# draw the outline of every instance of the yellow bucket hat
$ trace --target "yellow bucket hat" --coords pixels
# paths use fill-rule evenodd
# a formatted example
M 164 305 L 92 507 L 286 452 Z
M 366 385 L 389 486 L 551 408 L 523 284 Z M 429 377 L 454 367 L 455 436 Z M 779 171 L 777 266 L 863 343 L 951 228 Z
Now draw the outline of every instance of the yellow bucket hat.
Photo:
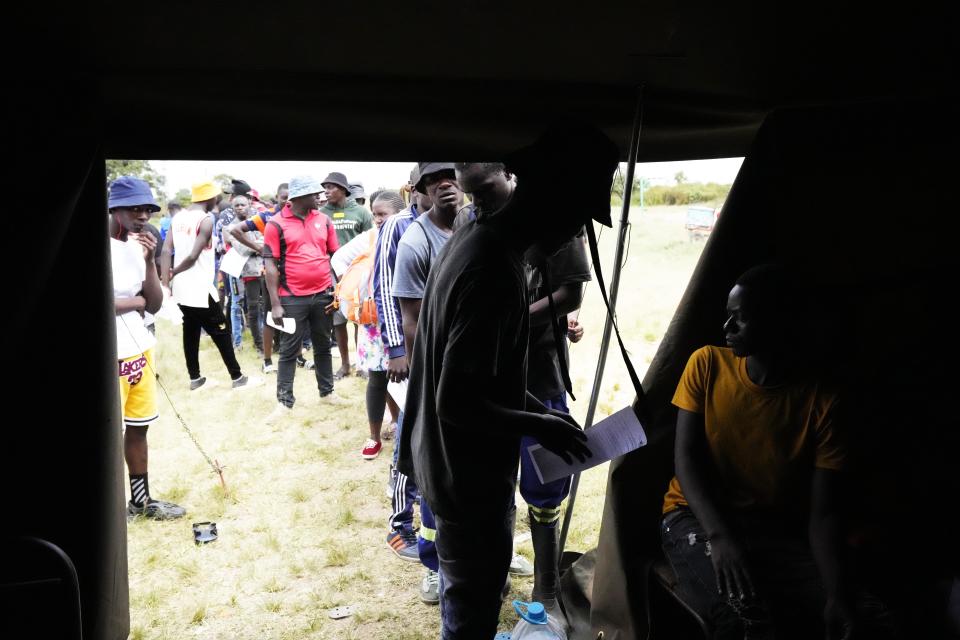
M 191 188 L 191 201 L 194 203 L 207 201 L 221 194 L 222 192 L 221 188 L 211 181 L 210 181 L 193 184 Z

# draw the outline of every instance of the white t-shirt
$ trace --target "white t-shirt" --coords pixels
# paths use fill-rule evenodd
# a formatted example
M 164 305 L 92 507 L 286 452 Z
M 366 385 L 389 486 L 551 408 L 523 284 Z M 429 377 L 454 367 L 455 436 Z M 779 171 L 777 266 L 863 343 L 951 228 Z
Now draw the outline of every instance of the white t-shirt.
M 142 290 L 142 285 L 146 277 L 146 265 L 140 244 L 132 241 L 124 242 L 111 237 L 111 256 L 114 294 L 115 298 L 131 298 L 137 296 Z M 116 316 L 117 355 L 120 360 L 143 353 L 155 345 L 156 339 L 145 327 L 143 318 L 135 310 Z
M 177 303 L 184 306 L 204 308 L 208 308 L 208 296 L 217 301 L 219 294 L 214 284 L 215 272 L 215 255 L 212 236 L 207 245 L 200 253 L 197 260 L 191 268 L 176 275 L 171 281 L 172 295 Z M 173 233 L 173 241 L 175 256 L 174 265 L 178 266 L 193 250 L 197 235 L 201 224 L 210 214 L 198 209 L 186 209 L 179 212 L 173 217 L 169 233 Z

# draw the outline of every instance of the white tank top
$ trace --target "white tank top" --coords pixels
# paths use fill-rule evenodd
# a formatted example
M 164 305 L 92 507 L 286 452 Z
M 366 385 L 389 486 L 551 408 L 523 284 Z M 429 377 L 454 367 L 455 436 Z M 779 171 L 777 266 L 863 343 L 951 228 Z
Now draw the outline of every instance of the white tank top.
M 218 298 L 218 293 L 214 284 L 215 272 L 215 254 L 212 236 L 192 267 L 180 273 L 173 278 L 171 283 L 173 299 L 180 305 L 203 308 L 208 307 L 208 297 Z M 193 250 L 201 222 L 212 215 L 201 210 L 192 208 L 179 211 L 172 219 L 170 233 L 172 233 L 175 256 L 173 265 L 178 266 Z

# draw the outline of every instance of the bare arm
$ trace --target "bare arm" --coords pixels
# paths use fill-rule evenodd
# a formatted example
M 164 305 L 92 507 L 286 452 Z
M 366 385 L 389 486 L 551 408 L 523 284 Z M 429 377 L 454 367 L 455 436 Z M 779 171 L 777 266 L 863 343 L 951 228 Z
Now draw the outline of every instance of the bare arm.
M 265 281 L 270 300 L 273 318 L 276 324 L 282 324 L 283 310 L 279 297 L 279 271 L 275 259 L 271 258 L 264 258 Z
M 115 315 L 122 315 L 130 311 L 136 311 L 142 314 L 146 307 L 146 301 L 144 297 L 140 295 L 128 298 L 121 298 L 115 297 Z
M 161 254 L 161 277 L 163 286 L 169 289 L 170 283 L 172 276 L 171 272 L 172 268 L 173 248 L 173 235 L 172 230 L 168 232 L 164 242 Z
M 200 224 L 195 242 L 190 254 L 178 265 L 171 271 L 170 278 L 191 268 L 196 262 L 200 254 L 208 245 L 212 236 L 213 224 L 212 216 L 206 216 Z
M 136 236 L 142 250 L 145 263 L 145 270 L 146 276 L 142 284 L 141 294 L 144 299 L 144 309 L 151 314 L 155 313 L 162 307 L 163 295 L 160 280 L 158 276 L 154 258 L 156 249 L 156 240 L 151 233 L 143 233 Z
M 703 415 L 680 409 L 678 413 L 676 435 L 675 460 L 676 474 L 684 495 L 706 533 L 710 537 L 730 535 L 731 531 L 711 488 L 715 486 L 712 461 L 710 460 Z
M 422 300 L 418 298 L 405 298 L 397 297 L 401 311 L 405 353 L 408 354 L 408 361 L 413 352 L 413 346 L 417 329 Z
M 553 292 L 554 302 L 558 318 L 580 308 L 583 288 L 583 283 L 563 284 Z M 548 324 L 550 312 L 549 305 L 549 299 L 545 296 L 532 303 L 529 308 L 531 327 Z
M 726 597 L 744 599 L 755 596 L 754 585 L 747 566 L 746 556 L 739 544 L 716 494 L 716 474 L 709 452 L 703 415 L 680 409 L 678 414 L 676 434 L 675 461 L 677 479 L 690 507 L 706 534 L 711 544 L 711 557 L 716 575 L 718 592 Z
M 843 628 L 845 638 L 851 635 L 855 626 L 853 610 L 849 595 L 846 590 L 846 582 L 843 570 L 841 547 L 841 530 L 838 503 L 841 491 L 841 477 L 838 471 L 815 467 L 812 482 L 811 513 L 808 532 L 811 549 L 818 567 L 827 597 L 825 616 L 828 628 L 837 625 Z
M 232 224 L 224 229 L 224 234 L 237 243 L 241 244 L 249 248 L 258 254 L 262 253 L 262 244 L 255 242 L 249 238 L 245 232 L 245 221 L 240 221 Z

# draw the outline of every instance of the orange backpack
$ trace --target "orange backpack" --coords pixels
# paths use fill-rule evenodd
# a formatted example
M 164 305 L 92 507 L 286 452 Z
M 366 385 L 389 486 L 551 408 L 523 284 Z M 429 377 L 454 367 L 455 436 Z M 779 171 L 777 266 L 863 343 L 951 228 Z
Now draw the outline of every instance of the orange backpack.
M 366 325 L 378 323 L 377 311 L 374 296 L 374 264 L 377 234 L 370 232 L 370 244 L 366 251 L 357 256 L 351 263 L 337 284 L 334 293 L 334 307 L 340 310 L 347 319 L 355 323 Z

